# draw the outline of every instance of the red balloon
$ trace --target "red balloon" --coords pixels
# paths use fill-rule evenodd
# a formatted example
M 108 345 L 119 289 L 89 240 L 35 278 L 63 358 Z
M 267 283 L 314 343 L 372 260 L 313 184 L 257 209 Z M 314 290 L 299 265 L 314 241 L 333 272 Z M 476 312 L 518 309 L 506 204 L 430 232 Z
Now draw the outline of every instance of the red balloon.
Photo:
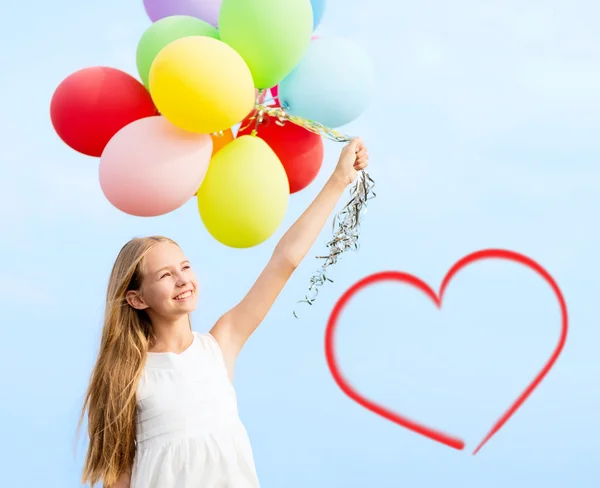
M 123 127 L 139 119 L 159 114 L 148 91 L 140 82 L 130 75 L 120 70 L 108 67 L 90 67 L 75 72 L 62 81 L 55 91 L 51 101 L 50 113 L 53 126 L 60 138 L 74 150 L 93 157 L 100 157 L 109 140 Z
M 291 122 L 287 122 L 282 126 L 278 124 L 275 117 L 265 116 L 263 122 L 258 126 L 257 135 L 266 142 L 278 156 L 287 174 L 290 186 L 290 193 L 295 193 L 307 187 L 316 177 L 322 165 L 324 154 L 324 146 L 321 136 Z M 238 137 L 250 134 L 255 127 L 254 121 L 250 122 L 247 117 L 241 124 L 241 129 L 238 133 Z

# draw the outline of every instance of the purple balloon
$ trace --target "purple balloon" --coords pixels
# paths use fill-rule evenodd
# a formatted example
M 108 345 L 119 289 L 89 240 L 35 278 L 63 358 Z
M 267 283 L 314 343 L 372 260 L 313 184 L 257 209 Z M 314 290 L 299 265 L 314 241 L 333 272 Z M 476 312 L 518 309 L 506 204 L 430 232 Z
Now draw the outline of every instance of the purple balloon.
M 217 27 L 222 0 L 143 0 L 146 11 L 151 20 L 154 22 L 165 17 L 176 15 L 184 15 L 198 18 Z

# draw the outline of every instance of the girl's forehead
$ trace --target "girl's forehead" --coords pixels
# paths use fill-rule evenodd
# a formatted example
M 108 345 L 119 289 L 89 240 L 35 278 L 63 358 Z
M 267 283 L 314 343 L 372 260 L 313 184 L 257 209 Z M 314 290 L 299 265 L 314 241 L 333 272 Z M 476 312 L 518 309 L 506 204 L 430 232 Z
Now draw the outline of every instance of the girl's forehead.
M 145 258 L 147 268 L 150 269 L 158 267 L 173 265 L 180 263 L 185 257 L 183 252 L 177 245 L 170 243 L 161 243 L 156 244 L 148 253 Z

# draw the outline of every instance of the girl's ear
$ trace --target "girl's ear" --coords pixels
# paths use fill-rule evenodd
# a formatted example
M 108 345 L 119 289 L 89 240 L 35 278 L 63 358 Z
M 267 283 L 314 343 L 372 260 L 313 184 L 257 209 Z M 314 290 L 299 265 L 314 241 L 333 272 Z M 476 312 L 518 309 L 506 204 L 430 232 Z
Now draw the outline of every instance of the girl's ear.
M 131 290 L 126 293 L 126 299 L 129 305 L 133 308 L 137 310 L 143 310 L 148 308 L 148 305 L 144 301 L 139 292 Z

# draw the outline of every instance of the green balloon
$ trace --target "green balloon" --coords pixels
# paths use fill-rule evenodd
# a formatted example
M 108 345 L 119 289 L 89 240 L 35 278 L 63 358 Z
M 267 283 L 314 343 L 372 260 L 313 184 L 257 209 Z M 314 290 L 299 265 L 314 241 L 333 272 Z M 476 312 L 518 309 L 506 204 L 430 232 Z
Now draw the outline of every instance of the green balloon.
M 137 47 L 136 60 L 139 75 L 144 85 L 149 89 L 149 77 L 150 69 L 154 60 L 161 50 L 169 44 L 174 41 L 184 37 L 195 36 L 204 36 L 219 39 L 219 34 L 217 29 L 206 22 L 191 16 L 176 15 L 163 18 L 152 24 L 145 32 L 142 36 Z
M 302 58 L 310 42 L 313 29 L 313 12 L 310 0 L 223 0 L 218 21 L 220 39 L 238 52 L 246 62 L 252 74 L 256 88 L 265 89 L 273 87 L 292 71 Z

